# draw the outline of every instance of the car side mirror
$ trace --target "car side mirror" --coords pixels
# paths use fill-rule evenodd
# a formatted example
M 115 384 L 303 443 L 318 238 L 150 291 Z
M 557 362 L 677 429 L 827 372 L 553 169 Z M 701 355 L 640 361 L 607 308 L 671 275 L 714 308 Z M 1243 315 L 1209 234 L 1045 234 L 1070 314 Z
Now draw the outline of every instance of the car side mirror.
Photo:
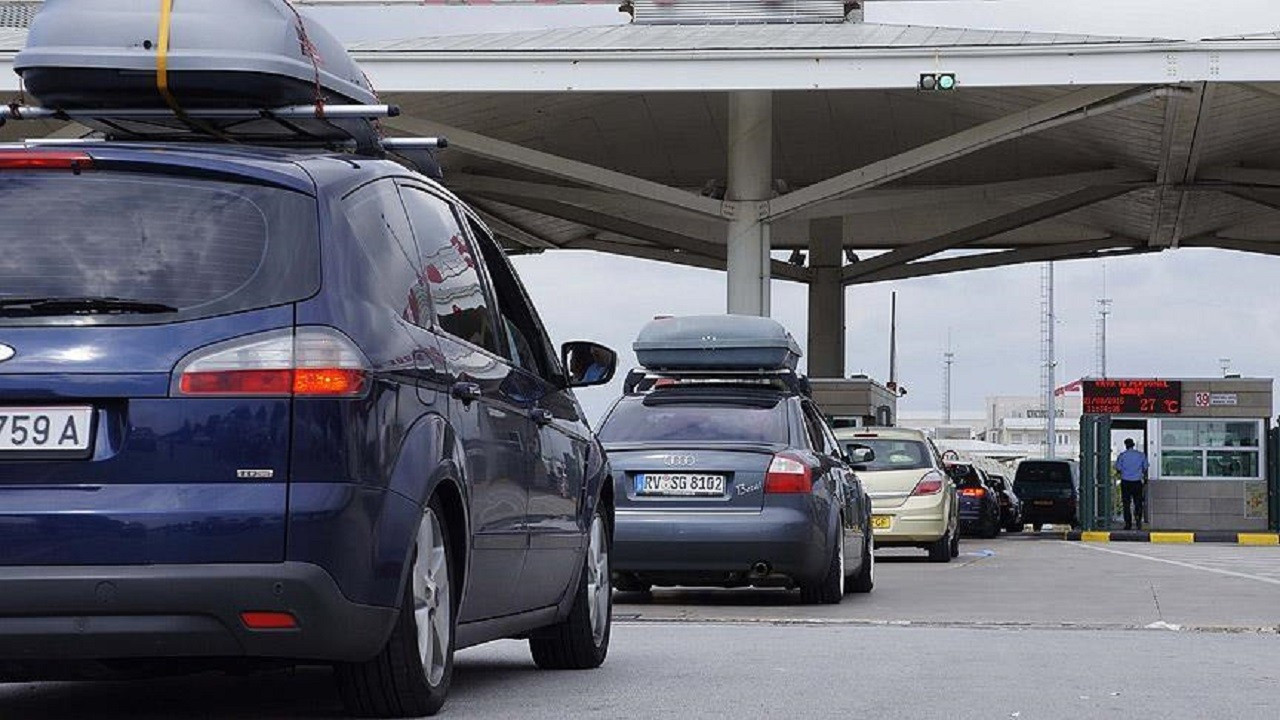
M 611 381 L 615 373 L 617 364 L 617 356 L 614 351 L 600 344 L 584 341 L 575 341 L 562 344 L 562 361 L 569 387 L 585 387 L 603 385 Z

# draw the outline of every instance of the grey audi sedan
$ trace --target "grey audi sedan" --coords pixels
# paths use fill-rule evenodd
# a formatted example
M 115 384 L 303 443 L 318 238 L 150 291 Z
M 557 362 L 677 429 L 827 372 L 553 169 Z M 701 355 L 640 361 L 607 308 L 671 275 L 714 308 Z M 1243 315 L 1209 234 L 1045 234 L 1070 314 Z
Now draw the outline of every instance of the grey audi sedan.
M 613 554 L 615 588 L 645 592 L 653 586 L 798 587 L 805 603 L 840 603 L 845 592 L 870 592 L 874 583 L 874 562 L 869 501 L 820 412 L 793 382 L 751 380 L 661 379 L 646 390 L 637 390 L 629 380 L 627 393 L 614 404 L 598 432 L 614 469 L 616 514 Z

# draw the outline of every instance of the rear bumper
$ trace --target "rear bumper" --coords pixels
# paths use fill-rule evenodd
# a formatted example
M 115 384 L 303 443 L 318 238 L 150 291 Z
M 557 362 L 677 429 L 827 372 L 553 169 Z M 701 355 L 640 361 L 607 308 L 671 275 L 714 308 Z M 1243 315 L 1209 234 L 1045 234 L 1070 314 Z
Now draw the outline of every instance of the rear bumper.
M 36 566 L 0 567 L 0 662 L 142 658 L 233 657 L 326 661 L 361 661 L 376 655 L 389 636 L 397 611 L 393 608 L 354 604 L 345 598 L 330 575 L 313 564 L 288 562 L 276 564 L 114 566 Z M 290 612 L 297 618 L 297 629 L 257 631 L 246 629 L 239 617 L 243 611 Z
M 1078 515 L 1076 501 L 1068 499 L 1057 499 L 1053 500 L 1023 500 L 1023 522 L 1028 523 L 1075 523 Z
M 798 508 L 768 507 L 758 512 L 701 512 L 617 511 L 612 562 L 615 570 L 636 575 L 658 584 L 773 584 L 788 578 L 798 583 L 817 581 L 825 575 L 834 541 L 830 536 L 827 519 L 816 519 L 813 513 Z M 771 569 L 767 575 L 752 574 L 752 566 L 764 562 Z
M 934 496 L 918 497 L 910 497 L 898 506 L 887 507 L 883 504 L 877 504 L 873 498 L 872 510 L 873 516 L 886 516 L 890 518 L 890 528 L 874 530 L 875 542 L 880 547 L 911 546 L 935 542 L 946 533 L 948 526 L 946 511 L 947 506 L 943 495 L 939 494 Z

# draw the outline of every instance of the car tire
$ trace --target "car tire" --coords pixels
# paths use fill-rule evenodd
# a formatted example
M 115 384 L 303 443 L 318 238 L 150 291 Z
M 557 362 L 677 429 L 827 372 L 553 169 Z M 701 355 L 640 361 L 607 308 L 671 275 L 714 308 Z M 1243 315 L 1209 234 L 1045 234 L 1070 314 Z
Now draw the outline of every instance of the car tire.
M 936 541 L 928 546 L 928 558 L 930 562 L 937 563 L 949 563 L 953 557 L 952 552 L 954 543 L 952 535 L 952 531 L 949 528 L 946 533 Z
M 621 592 L 646 593 L 650 592 L 653 584 L 639 580 L 635 576 L 627 574 L 619 574 L 613 581 L 613 588 Z
M 857 574 L 845 579 L 845 591 L 853 593 L 870 593 L 874 587 L 875 562 L 874 547 L 874 535 L 869 531 L 865 536 L 867 540 L 864 545 L 862 566 Z
M 1041 532 L 1043 525 L 1042 523 L 1033 523 L 1033 530 L 1037 533 Z
M 535 632 L 528 640 L 534 663 L 541 669 L 559 670 L 588 669 L 599 667 L 607 656 L 611 634 L 612 614 L 612 594 L 610 558 L 611 540 L 610 526 L 598 508 L 592 520 L 584 566 L 570 613 L 564 621 Z
M 952 544 L 950 549 L 951 557 L 954 558 L 958 557 L 960 553 L 960 535 L 958 529 L 958 524 L 952 531 Z
M 804 604 L 839 604 L 843 598 L 845 582 L 844 572 L 845 568 L 842 528 L 843 524 L 838 522 L 835 543 L 826 575 L 820 580 L 814 583 L 802 583 L 800 587 L 801 599 Z
M 416 538 L 409 578 L 406 582 L 401 607 L 390 637 L 378 655 L 364 663 L 344 663 L 337 667 L 336 679 L 340 695 L 348 712 L 359 717 L 393 718 L 435 715 L 443 706 L 451 683 L 456 632 L 456 603 L 454 557 L 446 518 L 438 499 L 434 497 L 424 510 Z
M 998 509 L 993 518 L 988 516 L 982 528 L 981 536 L 986 539 L 993 539 L 997 537 L 1000 531 L 1000 519 Z

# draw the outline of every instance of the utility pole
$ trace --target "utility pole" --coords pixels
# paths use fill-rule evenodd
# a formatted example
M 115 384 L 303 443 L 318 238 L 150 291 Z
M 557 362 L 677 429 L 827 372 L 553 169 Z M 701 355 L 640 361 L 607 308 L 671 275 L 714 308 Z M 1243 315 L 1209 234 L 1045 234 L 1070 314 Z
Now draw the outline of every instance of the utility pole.
M 947 350 L 943 355 L 943 383 L 944 387 L 943 404 L 943 414 L 942 423 L 944 426 L 952 424 L 952 366 L 954 363 L 954 356 L 951 345 L 951 335 L 949 329 Z
M 1106 265 L 1103 261 L 1102 297 L 1098 300 L 1099 312 L 1097 334 L 1097 376 L 1105 379 L 1107 375 L 1107 320 L 1111 312 L 1112 300 L 1107 296 Z
M 1053 459 L 1056 455 L 1056 401 L 1055 397 L 1056 381 L 1055 323 L 1054 298 L 1054 270 L 1052 261 L 1043 266 L 1042 276 L 1041 319 L 1042 401 L 1045 420 L 1045 432 L 1046 458 Z
M 1229 374 L 1231 363 L 1231 358 L 1219 358 L 1219 362 L 1223 377 L 1225 377 Z

